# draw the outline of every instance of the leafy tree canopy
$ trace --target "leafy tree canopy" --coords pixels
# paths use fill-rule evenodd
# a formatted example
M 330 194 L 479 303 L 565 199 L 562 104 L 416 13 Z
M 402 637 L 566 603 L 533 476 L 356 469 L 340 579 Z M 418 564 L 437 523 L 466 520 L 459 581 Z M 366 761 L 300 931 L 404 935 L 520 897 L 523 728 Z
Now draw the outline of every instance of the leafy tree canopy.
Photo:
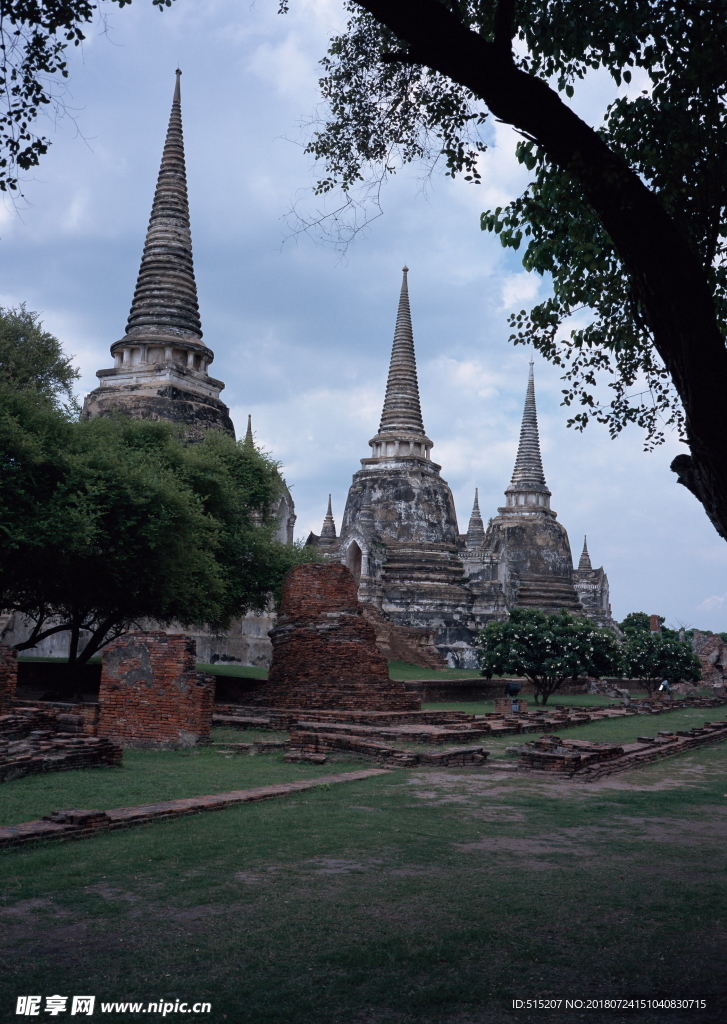
M 643 612 L 636 612 L 628 614 L 623 621 L 618 624 L 620 629 L 627 635 L 638 633 L 650 633 L 651 629 L 651 616 Z M 657 616 L 660 632 L 663 637 L 668 637 L 674 639 L 680 639 L 680 631 L 664 626 L 665 618 L 662 616 Z M 691 639 L 691 633 L 687 631 L 681 634 L 688 639 Z
M 499 20 L 512 19 L 506 30 L 514 37 L 516 66 L 527 74 L 548 81 L 568 100 L 591 71 L 605 71 L 617 86 L 639 83 L 607 105 L 597 133 L 653 189 L 708 274 L 722 333 L 727 326 L 727 282 L 725 204 L 727 193 L 727 112 L 724 99 L 727 76 L 727 2 L 676 4 L 671 0 L 635 0 L 629 4 L 552 0 L 518 0 L 517 4 L 487 0 L 442 0 L 442 5 L 483 38 L 495 43 Z M 495 232 L 504 246 L 523 250 L 523 266 L 552 278 L 553 297 L 511 317 L 512 341 L 532 344 L 566 373 L 565 403 L 581 405 L 571 422 L 583 428 L 593 414 L 615 434 L 631 421 L 643 425 L 652 441 L 662 440 L 664 423 L 681 425 L 681 405 L 653 343 L 653 331 L 630 272 L 578 180 L 558 166 L 536 139 L 526 137 L 517 145 L 517 159 L 531 171 L 533 180 L 522 196 L 508 206 L 482 213 L 482 229 Z M 351 3 L 347 31 L 331 41 L 320 86 L 331 113 L 307 146 L 329 171 L 317 184 L 319 193 L 339 186 L 347 193 L 358 183 L 389 174 L 411 161 L 443 162 L 446 173 L 479 182 L 478 157 L 485 149 L 483 96 L 418 59 L 414 32 L 403 42 L 390 27 L 396 3 Z M 598 371 L 606 371 L 614 393 L 610 404 L 597 403 L 593 390 Z M 587 309 L 590 323 L 564 332 L 564 325 Z
M 539 610 L 515 608 L 511 611 L 507 622 L 491 622 L 478 634 L 478 644 L 481 674 L 487 677 L 512 674 L 526 677 L 534 684 L 536 700 L 543 703 L 568 680 L 581 676 L 599 677 L 619 672 L 620 659 L 616 638 L 610 630 L 600 629 L 587 619 L 577 618 L 564 611 L 548 615 Z
M 668 0 L 349 0 L 351 16 L 346 31 L 331 41 L 320 85 L 330 113 L 308 147 L 327 166 L 317 190 L 352 189 L 414 160 L 443 161 L 446 172 L 476 181 L 488 113 L 513 126 L 522 136 L 516 155 L 534 174 L 528 190 L 507 208 L 484 212 L 481 227 L 496 232 L 505 246 L 524 249 L 524 266 L 552 278 L 553 296 L 512 320 L 514 342 L 530 342 L 564 371 L 566 404 L 577 407 L 570 422 L 581 429 L 594 415 L 615 434 L 632 421 L 645 428 L 649 445 L 662 440 L 665 426 L 677 427 L 690 450 L 671 462 L 679 481 L 698 498 L 720 535 L 727 539 L 727 389 L 725 223 L 727 128 L 727 0 L 680 3 Z M 6 0 L 0 31 L 5 33 L 0 92 L 0 185 L 11 188 L 14 166 L 33 166 L 48 143 L 32 136 L 31 120 L 49 99 L 52 74 L 66 74 L 62 48 L 79 42 L 95 8 L 85 0 L 44 0 L 38 5 Z M 567 104 L 587 74 L 598 70 L 632 90 L 617 95 L 593 128 Z M 610 380 L 611 401 L 596 400 L 597 375 Z M 173 0 L 151 0 L 161 7 Z
M 63 399 L 73 404 L 73 386 L 80 373 L 72 364 L 72 357 L 66 357 L 57 338 L 43 330 L 38 314 L 27 310 L 24 304 L 17 308 L 0 308 L 0 385 L 18 391 L 31 391 L 57 405 Z
M 636 630 L 626 634 L 622 649 L 625 674 L 630 678 L 639 681 L 647 691 L 651 694 L 663 679 L 693 681 L 701 679 L 701 664 L 690 643 L 680 641 L 674 637 Z
M 0 607 L 24 613 L 33 625 L 19 649 L 28 649 L 54 633 L 71 631 L 70 665 L 82 664 L 108 642 L 131 627 L 152 620 L 164 626 L 175 623 L 223 629 L 248 608 L 263 608 L 279 590 L 288 567 L 311 556 L 274 540 L 278 522 L 270 512 L 279 489 L 278 467 L 271 459 L 220 432 L 210 432 L 200 444 L 186 445 L 173 424 L 117 418 L 77 422 L 33 390 L 0 392 Z
M 620 629 L 625 633 L 643 632 L 650 633 L 650 616 L 643 612 L 634 612 L 628 614 L 622 622 L 618 623 Z M 660 622 L 664 621 L 660 616 Z

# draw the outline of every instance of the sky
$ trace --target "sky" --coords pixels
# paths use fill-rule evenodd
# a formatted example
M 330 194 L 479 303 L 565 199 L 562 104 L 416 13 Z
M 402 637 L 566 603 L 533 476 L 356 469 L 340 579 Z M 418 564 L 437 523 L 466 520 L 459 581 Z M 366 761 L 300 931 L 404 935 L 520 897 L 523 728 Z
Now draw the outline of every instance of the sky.
M 145 0 L 118 10 L 109 6 L 83 46 L 70 54 L 64 117 L 46 118 L 41 128 L 53 141 L 48 154 L 23 184 L 23 199 L 0 207 L 0 305 L 28 304 L 58 338 L 81 370 L 80 395 L 96 387 L 96 370 L 112 366 L 108 346 L 122 337 L 134 288 L 171 104 L 175 67 L 182 67 L 182 105 L 196 275 L 205 341 L 216 354 L 211 374 L 227 384 L 222 394 L 241 436 L 250 412 L 257 443 L 280 461 L 297 507 L 296 537 L 320 531 L 329 492 L 339 526 L 348 487 L 379 425 L 403 264 L 407 264 L 424 423 L 437 461 L 454 494 L 461 532 L 466 530 L 476 486 L 484 520 L 496 514 L 513 469 L 531 352 L 509 343 L 508 314 L 548 295 L 548 281 L 525 272 L 517 256 L 479 228 L 479 213 L 516 197 L 527 184 L 527 172 L 514 161 L 515 134 L 504 124 L 488 128 L 490 147 L 481 160 L 482 185 L 476 186 L 411 167 L 386 185 L 380 215 L 341 252 L 318 234 L 295 233 L 293 211 L 314 219 L 318 206 L 311 188 L 321 173 L 303 148 L 320 100 L 316 82 L 328 39 L 345 21 L 337 0 L 292 0 L 290 14 L 278 16 L 276 0 L 179 0 L 161 12 Z M 576 562 L 586 534 L 593 563 L 608 572 L 615 618 L 636 610 L 663 615 L 669 624 L 727 631 L 727 550 L 696 501 L 669 470 L 669 463 L 684 447 L 673 434 L 655 453 L 644 453 L 642 432 L 630 427 L 615 440 L 597 423 L 580 433 L 567 428 L 558 369 L 535 355 L 535 376 L 543 462 L 555 512 L 568 531 Z M 582 116 L 596 125 L 613 88 L 596 75 L 584 83 L 575 101 Z

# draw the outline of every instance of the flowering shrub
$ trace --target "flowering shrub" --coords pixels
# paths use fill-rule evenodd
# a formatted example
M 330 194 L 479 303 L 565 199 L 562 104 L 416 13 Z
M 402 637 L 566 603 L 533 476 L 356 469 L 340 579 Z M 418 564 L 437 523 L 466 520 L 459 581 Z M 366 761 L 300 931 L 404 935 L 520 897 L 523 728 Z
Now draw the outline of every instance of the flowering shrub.
M 513 609 L 507 622 L 491 622 L 479 633 L 477 644 L 482 675 L 489 679 L 494 675 L 518 675 L 527 677 L 535 686 L 535 700 L 545 704 L 549 698 L 566 680 L 584 676 L 619 675 L 621 670 L 621 659 L 617 639 L 610 630 L 598 628 L 588 619 L 574 617 L 564 610 L 550 615 L 534 609 Z
M 626 633 L 622 648 L 625 674 L 634 679 L 638 679 L 650 695 L 663 679 L 696 681 L 702 678 L 701 664 L 690 643 L 657 633 L 641 632 Z

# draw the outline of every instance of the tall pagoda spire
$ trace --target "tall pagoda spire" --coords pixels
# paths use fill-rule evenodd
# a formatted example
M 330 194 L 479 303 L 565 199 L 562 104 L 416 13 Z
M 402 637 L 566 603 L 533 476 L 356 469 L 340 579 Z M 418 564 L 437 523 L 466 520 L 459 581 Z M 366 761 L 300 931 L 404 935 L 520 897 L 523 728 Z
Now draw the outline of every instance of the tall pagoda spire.
M 592 571 L 592 565 L 589 553 L 587 547 L 587 539 L 584 535 L 584 541 L 583 548 L 578 565 L 578 569 Z
M 508 508 L 531 511 L 549 509 L 549 500 L 551 495 L 545 480 L 541 457 L 535 396 L 533 363 L 531 359 L 517 455 L 510 485 L 505 492 Z
M 473 507 L 466 536 L 466 541 L 467 547 L 475 547 L 480 545 L 484 542 L 485 536 L 484 526 L 480 511 L 478 499 L 478 489 L 476 487 Z
M 378 433 L 370 442 L 374 458 L 420 457 L 426 459 L 433 444 L 425 435 L 421 411 L 408 289 L 408 267 L 404 266 L 402 282 L 384 404 Z
M 252 448 L 254 447 L 254 440 L 252 431 L 251 420 L 251 414 L 248 414 L 248 419 L 246 432 L 243 440 L 243 444 L 245 447 Z
M 86 419 L 120 410 L 133 418 L 168 419 L 182 426 L 188 439 L 200 439 L 207 428 L 221 429 L 234 437 L 234 429 L 227 406 L 218 398 L 225 384 L 207 374 L 215 354 L 203 343 L 193 263 L 181 115 L 180 80 L 181 72 L 178 68 L 171 111 L 138 278 L 124 337 L 111 345 L 114 367 L 97 371 L 100 386 L 86 396 L 83 415 Z
M 202 335 L 193 262 L 182 125 L 180 83 L 181 71 L 177 70 L 173 101 L 138 279 L 126 329 L 128 336 L 167 335 L 199 341 Z

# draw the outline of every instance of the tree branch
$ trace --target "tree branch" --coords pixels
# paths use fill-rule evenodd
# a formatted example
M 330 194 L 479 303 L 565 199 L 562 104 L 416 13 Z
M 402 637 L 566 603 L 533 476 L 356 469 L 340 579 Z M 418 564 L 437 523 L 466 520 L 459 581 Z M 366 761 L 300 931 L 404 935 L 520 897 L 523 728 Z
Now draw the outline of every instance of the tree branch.
M 702 264 L 657 197 L 595 131 L 575 114 L 546 82 L 521 70 L 513 62 L 511 48 L 501 46 L 510 19 L 514 20 L 513 0 L 503 0 L 498 10 L 500 46 L 487 40 L 464 24 L 455 13 L 436 0 L 355 0 L 356 4 L 386 26 L 415 52 L 421 63 L 460 84 L 484 101 L 496 117 L 532 137 L 550 161 L 579 183 L 585 197 L 606 229 L 627 269 L 646 314 L 654 342 L 684 406 L 687 436 L 700 471 L 693 475 L 693 490 L 713 521 L 721 522 L 720 532 L 727 531 L 727 474 L 724 469 L 727 446 L 727 351 L 718 327 L 710 284 Z
M 515 0 L 500 0 L 495 11 L 494 26 L 494 37 L 493 44 L 496 50 L 503 55 L 508 55 L 512 61 L 512 41 L 514 34 Z

